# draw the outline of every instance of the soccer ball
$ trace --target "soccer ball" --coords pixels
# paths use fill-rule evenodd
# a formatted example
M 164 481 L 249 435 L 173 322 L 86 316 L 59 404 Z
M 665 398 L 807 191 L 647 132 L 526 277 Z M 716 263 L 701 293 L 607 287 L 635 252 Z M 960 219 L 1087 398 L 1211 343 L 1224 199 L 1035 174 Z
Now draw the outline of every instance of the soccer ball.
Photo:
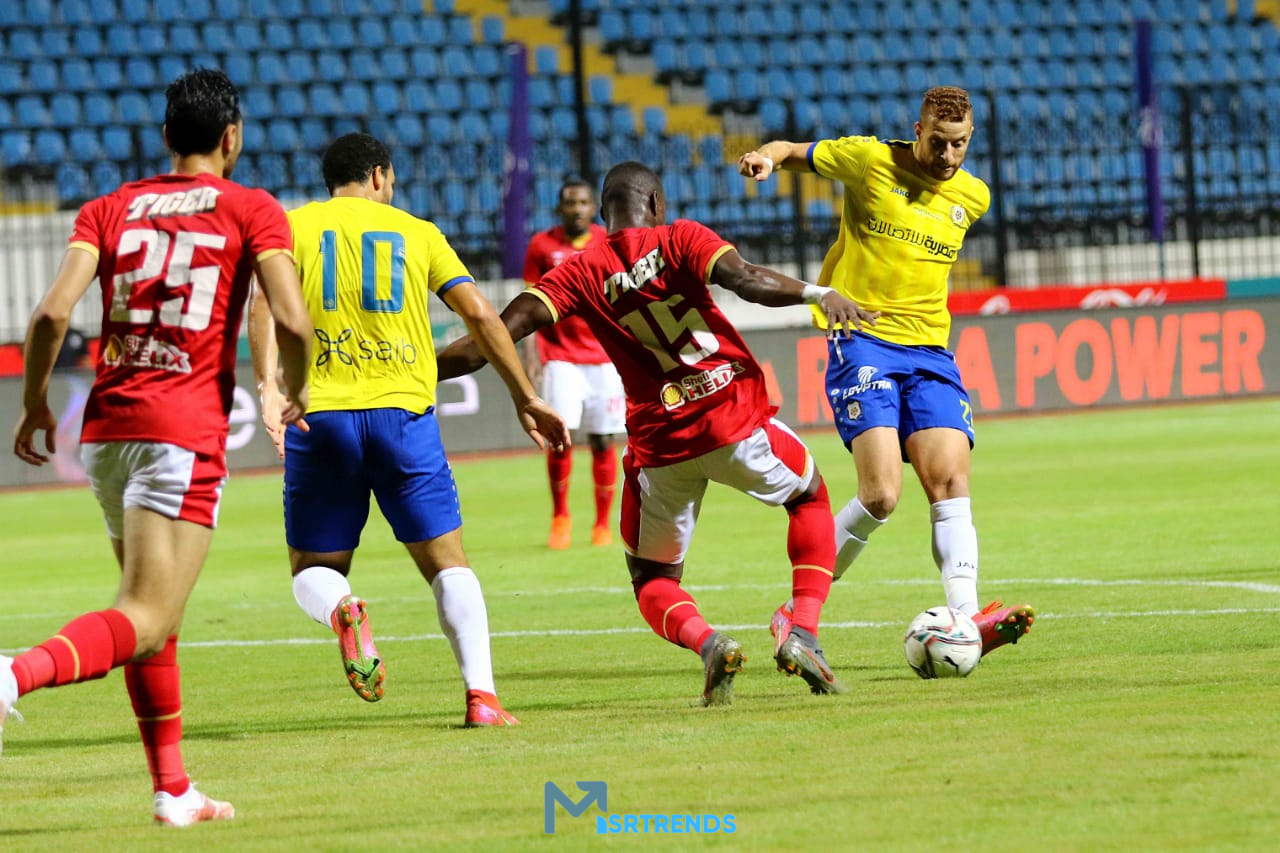
M 924 611 L 912 621 L 904 637 L 904 652 L 908 664 L 923 679 L 968 676 L 978 664 L 982 655 L 982 641 L 980 631 L 972 619 L 959 611 L 945 606 L 938 606 Z

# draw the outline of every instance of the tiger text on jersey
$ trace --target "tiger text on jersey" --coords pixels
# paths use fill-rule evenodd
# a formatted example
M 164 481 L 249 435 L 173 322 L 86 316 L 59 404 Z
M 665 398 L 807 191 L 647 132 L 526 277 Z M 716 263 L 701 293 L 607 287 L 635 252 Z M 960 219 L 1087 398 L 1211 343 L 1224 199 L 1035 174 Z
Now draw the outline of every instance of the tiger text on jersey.
M 666 269 L 666 262 L 662 256 L 660 247 L 656 247 L 648 253 L 638 259 L 629 271 L 615 273 L 605 280 L 604 284 L 607 298 L 611 304 L 625 294 L 642 288 L 654 279 Z
M 125 221 L 134 221 L 144 218 L 167 216 L 190 215 L 213 210 L 221 193 L 218 189 L 208 186 L 201 186 L 190 189 L 165 193 L 143 193 L 130 201 Z

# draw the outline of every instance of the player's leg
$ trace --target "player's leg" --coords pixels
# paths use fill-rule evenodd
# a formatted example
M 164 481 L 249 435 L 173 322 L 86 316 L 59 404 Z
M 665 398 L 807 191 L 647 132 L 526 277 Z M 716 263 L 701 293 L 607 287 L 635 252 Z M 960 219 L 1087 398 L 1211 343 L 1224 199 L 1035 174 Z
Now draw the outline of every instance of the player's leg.
M 434 413 L 414 414 L 393 408 L 368 412 L 369 426 L 368 469 L 379 506 L 398 540 L 404 544 L 435 595 L 439 625 L 448 640 L 465 684 L 467 708 L 465 725 L 516 725 L 517 719 L 503 709 L 496 695 L 492 665 L 487 608 L 478 578 L 469 563 L 462 544 L 460 507 L 454 478 L 445 454 Z
M 982 632 L 984 654 L 1006 643 L 1013 642 L 1029 630 L 1035 615 L 1029 604 L 1009 608 L 995 601 L 979 612 L 977 584 L 979 569 L 978 539 L 972 516 L 969 481 L 973 429 L 971 405 L 953 360 L 941 353 L 921 352 L 919 373 L 909 381 L 909 392 L 903 416 L 904 445 L 930 504 L 933 555 L 941 576 L 948 605 L 974 618 Z
M 586 382 L 578 365 L 562 361 L 547 361 L 543 368 L 543 396 L 564 419 L 568 428 L 573 431 L 580 427 L 587 393 Z M 548 538 L 548 547 L 557 550 L 567 549 L 571 543 L 571 515 L 568 503 L 569 486 L 572 468 L 572 447 L 559 450 L 548 448 L 547 465 L 553 512 L 551 528 Z
M 746 659 L 739 644 L 730 637 L 713 629 L 703 618 L 693 597 L 681 585 L 685 557 L 708 481 L 694 460 L 643 470 L 632 464 L 630 453 L 623 453 L 624 482 L 621 503 L 621 534 L 626 550 L 626 559 L 640 613 L 653 631 L 665 640 L 699 654 L 703 662 L 705 679 L 702 700 L 705 706 L 731 703 L 734 678 Z
M 588 435 L 588 442 L 592 456 L 592 468 L 596 514 L 592 532 L 592 544 L 599 546 L 612 544 L 612 535 L 610 514 L 617 481 L 617 458 L 612 437 L 625 432 L 625 396 L 619 376 L 611 363 L 583 366 L 590 389 L 583 412 L 582 428 Z
M 778 613 L 771 628 L 775 633 L 775 657 L 779 670 L 802 677 L 814 693 L 844 692 L 846 688 L 837 680 L 818 643 L 819 614 L 831 587 L 835 554 L 833 526 L 827 489 L 806 446 L 785 424 L 774 418 L 742 441 L 704 455 L 698 460 L 705 476 L 741 491 L 767 505 L 784 507 L 788 514 L 787 552 L 792 568 L 792 597 L 785 624 L 779 624 Z
M 902 450 L 898 431 L 901 417 L 901 390 L 897 380 L 908 368 L 905 349 L 856 332 L 849 338 L 835 337 L 829 343 L 829 360 L 826 375 L 827 395 L 840 437 L 851 452 L 857 473 L 858 485 L 857 495 L 838 511 L 835 522 L 837 552 L 834 578 L 839 579 L 862 551 L 872 533 L 880 527 L 896 507 L 902 488 Z
M 300 608 L 313 620 L 335 632 L 346 679 L 356 693 L 367 701 L 376 701 L 384 695 L 385 665 L 373 641 L 366 600 L 354 594 L 348 579 L 353 554 L 368 516 L 370 487 L 364 468 L 365 457 L 359 413 L 332 411 L 308 415 L 309 432 L 290 427 L 285 433 L 284 514 L 294 597 Z

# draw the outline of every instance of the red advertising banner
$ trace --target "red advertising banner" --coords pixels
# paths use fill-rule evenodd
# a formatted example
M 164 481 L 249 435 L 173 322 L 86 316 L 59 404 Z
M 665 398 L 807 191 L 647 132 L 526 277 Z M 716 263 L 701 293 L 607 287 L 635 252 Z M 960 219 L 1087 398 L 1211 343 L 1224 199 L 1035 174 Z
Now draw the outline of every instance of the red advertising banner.
M 948 300 L 949 309 L 954 316 L 979 315 L 996 315 L 1036 311 L 1142 307 L 1201 301 L 1217 301 L 1227 298 L 1227 283 L 1221 279 L 1192 279 L 1185 281 L 1096 285 L 1081 287 L 1065 286 L 1030 289 L 1004 289 L 951 293 Z

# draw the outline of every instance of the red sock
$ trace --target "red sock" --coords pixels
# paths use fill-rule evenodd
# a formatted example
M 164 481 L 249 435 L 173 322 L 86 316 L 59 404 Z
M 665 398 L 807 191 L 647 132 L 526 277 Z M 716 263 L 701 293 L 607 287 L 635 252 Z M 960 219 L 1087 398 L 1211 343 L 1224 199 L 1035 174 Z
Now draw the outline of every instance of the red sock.
M 12 668 L 17 681 L 19 697 L 39 688 L 69 684 L 103 677 L 112 669 L 130 660 L 136 649 L 136 634 L 131 622 L 120 610 L 109 609 L 83 614 L 66 625 L 53 637 L 14 658 Z
M 570 514 L 567 500 L 572 464 L 572 450 L 567 450 L 560 452 L 553 450 L 548 452 L 547 463 L 553 506 L 553 516 L 566 516 Z
M 821 609 L 828 595 L 832 581 L 836 554 L 834 523 L 830 508 L 828 493 L 824 481 L 814 496 L 802 502 L 788 505 L 789 522 L 787 544 L 788 554 L 793 566 L 793 624 L 817 635 L 818 625 Z
M 617 476 L 617 460 L 612 446 L 601 449 L 592 448 L 592 465 L 596 511 L 595 527 L 610 527 L 610 511 L 614 495 Z
M 636 595 L 640 610 L 646 621 L 658 635 L 672 643 L 699 653 L 703 644 L 713 630 L 701 616 L 693 598 L 681 588 L 679 582 L 670 578 L 653 578 L 637 582 Z
M 180 673 L 177 661 L 177 638 L 169 636 L 163 649 L 155 655 L 142 661 L 127 664 L 124 668 L 125 680 L 137 721 L 156 793 L 162 791 L 178 797 L 189 789 L 190 781 L 185 771 L 180 749 L 182 735 Z

